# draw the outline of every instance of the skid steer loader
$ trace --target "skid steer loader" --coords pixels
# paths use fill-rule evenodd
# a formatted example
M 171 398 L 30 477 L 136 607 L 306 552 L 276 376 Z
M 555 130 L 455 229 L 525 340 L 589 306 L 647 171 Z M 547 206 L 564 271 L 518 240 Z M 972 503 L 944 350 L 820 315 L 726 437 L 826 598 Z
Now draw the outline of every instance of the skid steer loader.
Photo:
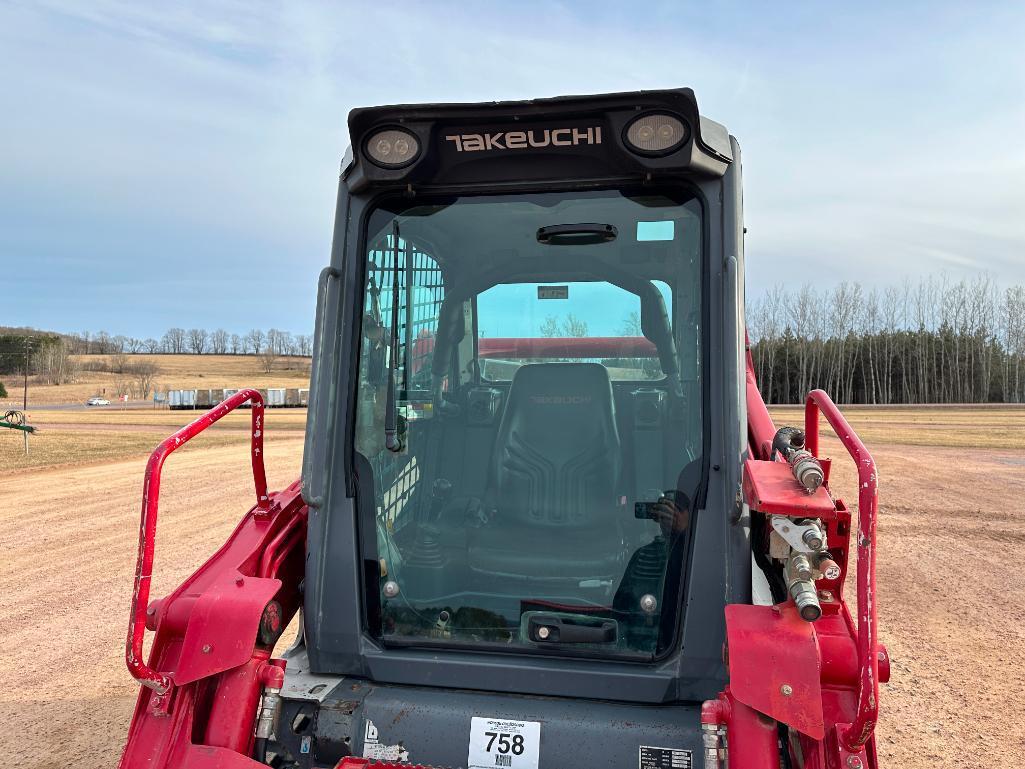
M 421 766 L 479 769 L 779 769 L 858 769 L 877 766 L 873 732 L 889 658 L 877 639 L 875 593 L 876 470 L 870 455 L 824 391 L 808 394 L 803 427 L 775 427 L 759 394 L 745 335 L 741 148 L 723 126 L 700 115 L 691 89 L 511 102 L 358 108 L 349 115 L 350 150 L 342 161 L 331 262 L 321 275 L 302 479 L 269 493 L 263 469 L 264 403 L 258 390 L 241 390 L 159 445 L 146 468 L 137 573 L 127 644 L 128 670 L 142 684 L 121 763 L 122 769 L 292 769 Z M 151 598 L 161 471 L 168 454 L 244 403 L 251 407 L 255 504 L 222 548 L 170 596 Z M 819 419 L 827 419 L 859 474 L 856 513 L 829 492 L 830 464 L 819 443 Z M 301 619 L 296 639 L 280 637 L 295 616 Z

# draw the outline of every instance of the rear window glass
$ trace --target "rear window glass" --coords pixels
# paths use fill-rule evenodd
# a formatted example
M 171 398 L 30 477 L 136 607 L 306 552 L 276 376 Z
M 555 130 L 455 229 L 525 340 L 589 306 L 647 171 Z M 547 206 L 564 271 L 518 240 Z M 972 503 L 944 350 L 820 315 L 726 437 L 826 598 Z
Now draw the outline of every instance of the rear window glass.
M 611 380 L 628 381 L 660 380 L 664 377 L 654 346 L 642 333 L 640 297 L 606 281 L 548 284 L 526 283 L 496 285 L 477 296 L 478 357 L 483 378 L 492 381 L 510 381 L 515 370 L 524 364 L 546 362 L 594 362 L 605 366 Z M 672 296 L 668 285 L 660 281 L 653 281 L 664 298 L 667 310 L 672 318 Z

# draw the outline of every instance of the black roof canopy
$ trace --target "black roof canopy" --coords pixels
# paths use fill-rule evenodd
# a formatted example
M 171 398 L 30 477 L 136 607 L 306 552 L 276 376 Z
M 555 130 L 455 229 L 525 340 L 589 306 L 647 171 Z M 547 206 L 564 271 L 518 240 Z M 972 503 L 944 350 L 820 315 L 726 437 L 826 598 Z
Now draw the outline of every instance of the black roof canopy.
M 519 184 L 559 182 L 645 181 L 653 178 L 688 175 L 721 176 L 732 159 L 727 131 L 717 123 L 700 117 L 692 89 L 685 88 L 588 96 L 568 96 L 521 101 L 450 104 L 401 105 L 360 108 L 350 111 L 348 123 L 353 150 L 352 163 L 342 171 L 348 188 L 355 193 L 369 187 L 502 187 Z M 686 128 L 686 139 L 669 154 L 651 157 L 628 148 L 624 134 L 634 119 L 652 113 L 670 114 L 680 120 Z M 389 128 L 409 131 L 420 145 L 413 161 L 401 168 L 384 168 L 371 161 L 366 145 L 378 132 Z

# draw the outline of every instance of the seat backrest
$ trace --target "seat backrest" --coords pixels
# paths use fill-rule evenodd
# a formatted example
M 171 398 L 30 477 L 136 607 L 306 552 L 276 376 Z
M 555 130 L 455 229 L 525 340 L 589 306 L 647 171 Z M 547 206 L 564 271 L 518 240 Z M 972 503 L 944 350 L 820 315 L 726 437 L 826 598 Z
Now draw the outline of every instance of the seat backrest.
M 515 373 L 496 440 L 491 469 L 492 504 L 503 522 L 553 529 L 584 529 L 614 521 L 621 469 L 620 442 L 616 425 L 612 387 L 605 367 L 594 363 L 546 363 L 521 366 Z

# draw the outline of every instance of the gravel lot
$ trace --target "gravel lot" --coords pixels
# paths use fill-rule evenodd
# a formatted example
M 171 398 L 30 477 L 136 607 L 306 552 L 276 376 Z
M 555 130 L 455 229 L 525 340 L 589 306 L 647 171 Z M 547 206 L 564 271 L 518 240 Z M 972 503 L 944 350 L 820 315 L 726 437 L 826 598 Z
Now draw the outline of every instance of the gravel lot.
M 883 689 L 878 744 L 882 766 L 903 768 L 1018 766 L 1025 749 L 1025 580 L 1019 565 L 1025 557 L 1025 530 L 1017 501 L 1025 497 L 1025 451 L 909 446 L 871 441 L 881 473 L 881 517 L 878 562 L 880 631 L 893 659 L 893 678 Z M 8 767 L 102 769 L 116 766 L 136 690 L 123 665 L 123 644 L 131 585 L 144 457 L 71 467 L 0 473 L 0 637 L 0 746 Z M 163 489 L 154 596 L 169 591 L 223 541 L 249 503 L 252 492 L 244 444 L 192 450 L 169 459 Z M 301 459 L 302 441 L 288 435 L 268 445 L 268 470 L 272 487 L 280 488 L 296 477 Z M 855 499 L 852 468 L 839 458 L 838 444 L 826 442 L 836 458 L 833 487 L 852 504 Z

